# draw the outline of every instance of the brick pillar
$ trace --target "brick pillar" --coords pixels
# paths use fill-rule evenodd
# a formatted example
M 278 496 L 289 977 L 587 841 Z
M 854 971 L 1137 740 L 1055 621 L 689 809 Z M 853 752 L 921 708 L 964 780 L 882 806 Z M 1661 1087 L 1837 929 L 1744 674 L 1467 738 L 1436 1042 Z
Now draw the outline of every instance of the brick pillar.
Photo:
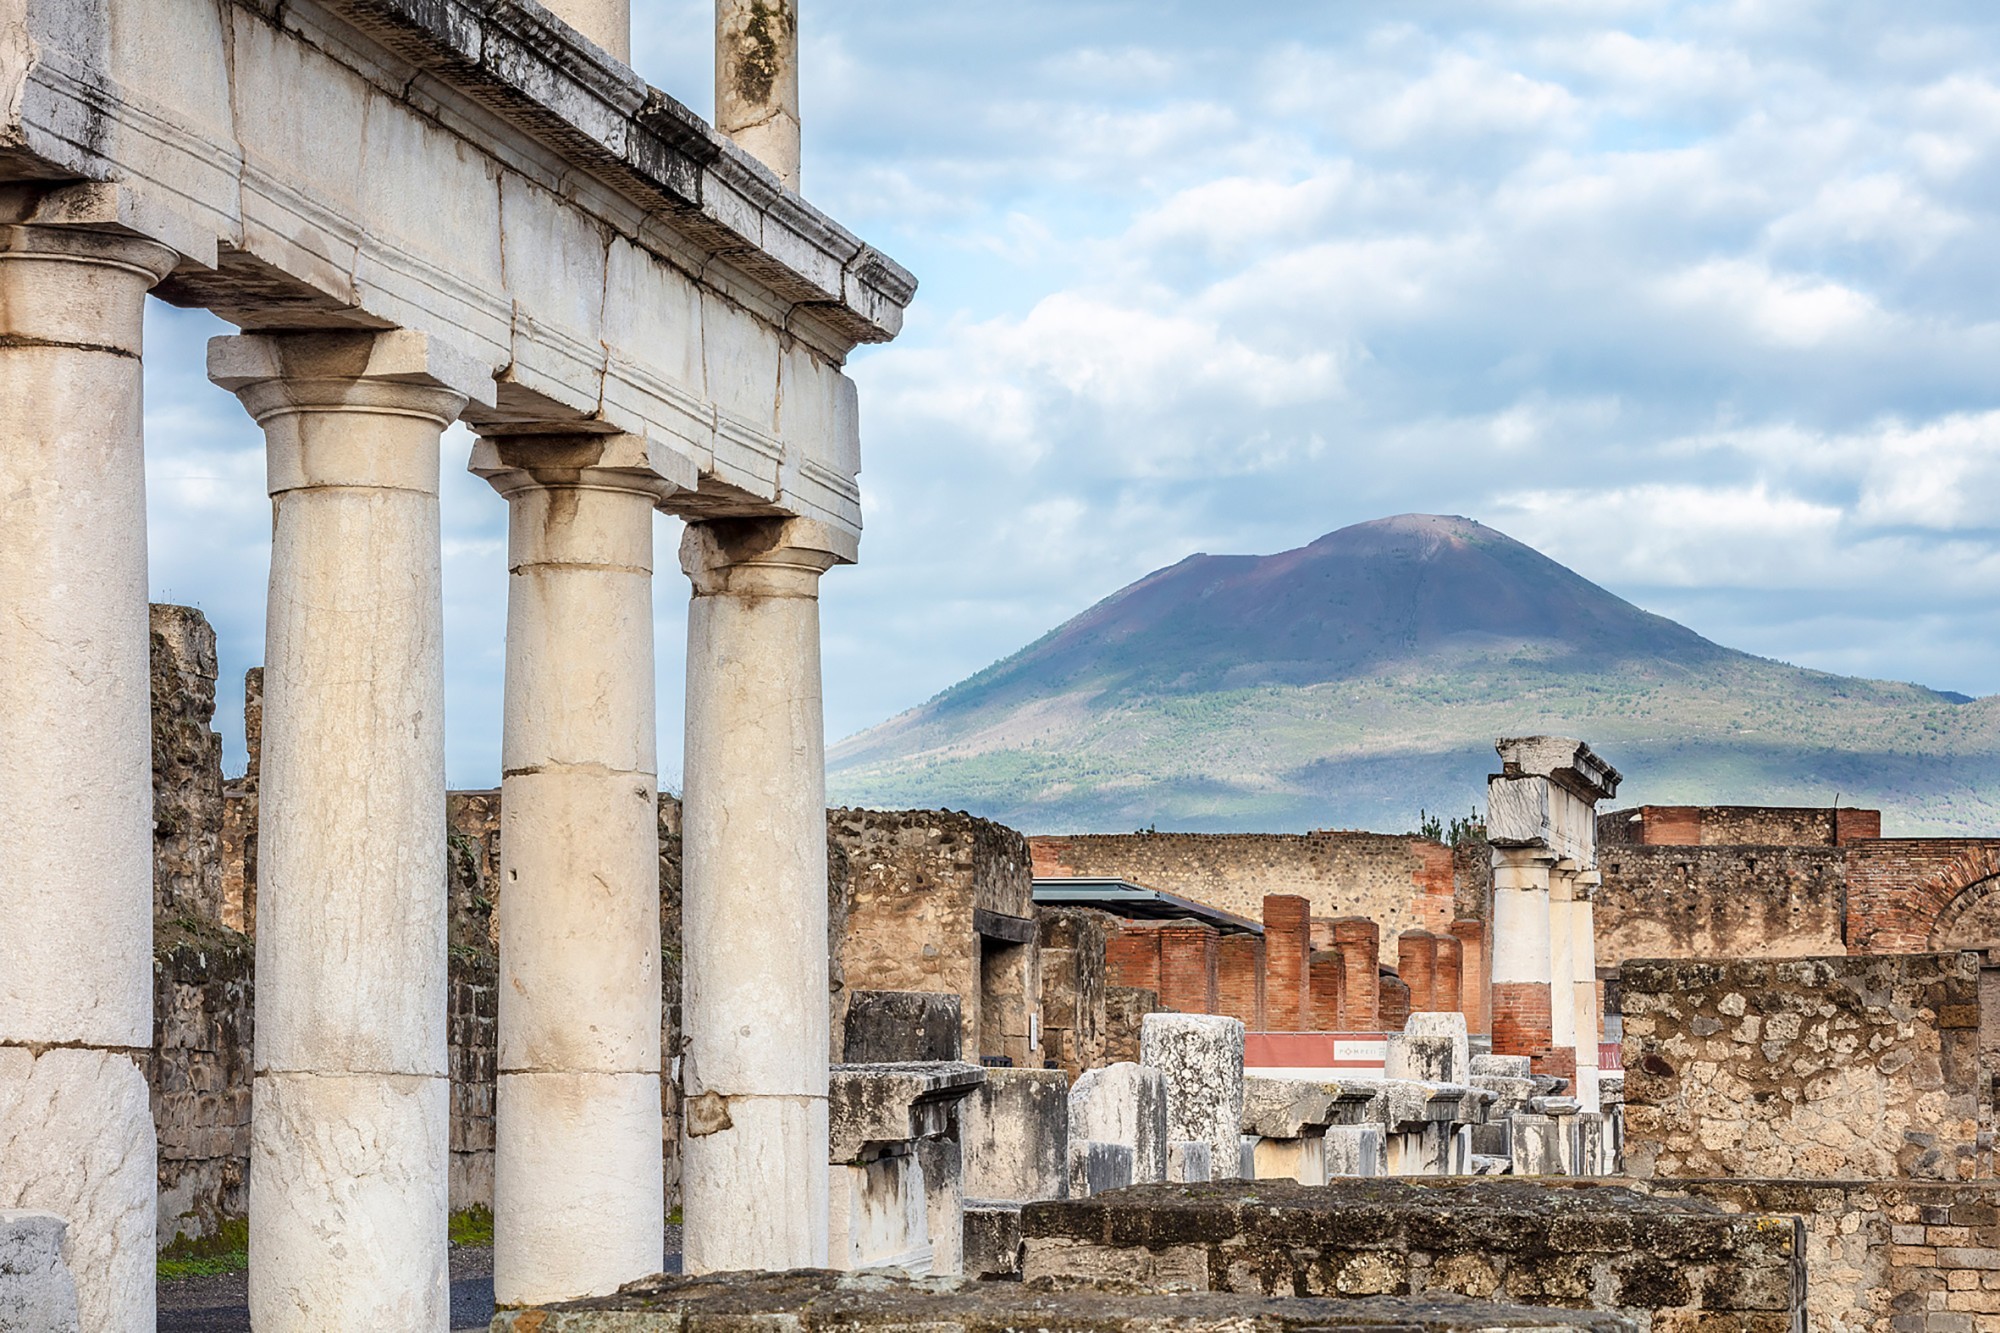
M 1266 1031 L 1265 991 L 1266 945 L 1265 938 L 1246 934 L 1231 934 L 1217 939 L 1217 1012 L 1236 1018 L 1250 1031 Z
M 1466 1016 L 1469 1034 L 1491 1034 L 1490 965 L 1485 923 L 1473 920 L 1460 920 L 1451 923 L 1450 932 L 1459 945 L 1461 953 L 1459 1010 Z
M 1217 1012 L 1217 932 L 1206 923 L 1192 920 L 1179 920 L 1160 927 L 1160 1002 L 1181 1013 L 1213 1014 Z
M 1310 1029 L 1312 1009 L 1309 981 L 1311 923 L 1309 902 L 1303 897 L 1271 894 L 1263 899 L 1267 977 L 1266 986 L 1268 1031 L 1301 1031 Z
M 1312 1004 L 1312 1031 L 1342 1031 L 1342 1007 L 1345 973 L 1338 951 L 1328 949 L 1313 952 L 1309 965 L 1309 986 Z
M 1382 976 L 1379 981 L 1380 1005 L 1380 1029 L 1385 1032 L 1400 1032 L 1405 1028 L 1411 1009 L 1411 989 L 1396 976 Z
M 1417 929 L 1404 932 L 1397 940 L 1398 976 L 1408 991 L 1410 1011 L 1430 1011 L 1438 1007 L 1433 1002 L 1433 985 L 1438 937 L 1425 930 Z
M 1455 937 L 1448 935 L 1434 935 L 1435 959 L 1430 1009 L 1441 1012 L 1456 1012 L 1460 1010 L 1461 996 L 1462 947 Z
M 1121 926 L 1107 942 L 1105 955 L 1106 985 L 1160 992 L 1161 970 L 1161 933 L 1158 927 Z
M 1344 973 L 1342 993 L 1342 1030 L 1368 1032 L 1381 1030 L 1379 969 L 1380 953 L 1379 927 L 1372 920 L 1357 918 L 1340 918 L 1334 922 L 1335 945 Z

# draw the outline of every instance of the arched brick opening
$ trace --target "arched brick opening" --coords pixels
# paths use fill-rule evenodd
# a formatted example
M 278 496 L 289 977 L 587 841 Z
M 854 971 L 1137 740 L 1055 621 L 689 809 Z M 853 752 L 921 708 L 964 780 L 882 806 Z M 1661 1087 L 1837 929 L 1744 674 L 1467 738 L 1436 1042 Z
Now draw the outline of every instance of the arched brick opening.
M 1927 921 L 1926 946 L 1933 950 L 2000 947 L 2000 848 L 1984 846 L 1967 850 L 1929 878 L 1913 895 L 1912 915 Z

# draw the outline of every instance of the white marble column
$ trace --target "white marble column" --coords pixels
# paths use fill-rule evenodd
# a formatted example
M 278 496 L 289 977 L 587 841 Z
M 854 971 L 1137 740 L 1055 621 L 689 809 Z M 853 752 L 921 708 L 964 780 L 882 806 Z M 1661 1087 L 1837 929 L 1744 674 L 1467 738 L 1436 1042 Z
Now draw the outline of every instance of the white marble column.
M 1601 1011 L 1596 979 L 1597 962 L 1594 929 L 1594 897 L 1602 878 L 1597 871 L 1580 872 L 1574 879 L 1570 909 L 1570 945 L 1573 981 L 1573 1007 L 1577 1056 L 1574 1094 L 1588 1113 L 1601 1111 L 1599 1084 L 1599 1051 Z
M 800 191 L 801 132 L 798 56 L 797 0 L 716 0 L 716 128 L 772 170 L 788 190 Z
M 694 584 L 689 631 L 684 827 L 684 1160 L 685 1264 L 689 1273 L 826 1266 L 828 1255 L 828 967 L 824 757 L 817 589 L 822 572 L 855 557 L 855 537 L 808 520 L 736 519 L 692 523 L 682 546 L 682 564 Z
M 259 1331 L 393 1328 L 442 1333 L 450 1322 L 446 1259 L 448 1130 L 447 993 L 442 618 L 438 495 L 441 433 L 476 392 L 491 397 L 491 375 L 416 333 L 234 336 L 210 343 L 210 378 L 236 393 L 267 434 L 268 484 L 274 501 L 261 766 L 255 1070 L 249 1195 L 251 1319 Z
M 0 226 L 0 592 L 6 611 L 0 622 L 0 836 L 0 1207 L 50 1211 L 66 1218 L 83 1327 L 114 1333 L 150 1332 L 154 1325 L 155 1139 L 142 1061 L 152 1042 L 152 816 L 147 558 L 140 352 L 144 296 L 176 262 L 173 251 L 139 239 L 60 228 Z
M 471 466 L 509 500 L 509 581 L 502 789 L 498 1070 L 495 1177 L 495 1291 L 501 1305 L 543 1304 L 615 1292 L 621 1284 L 661 1271 L 664 1242 L 661 1086 L 661 987 L 652 562 L 655 506 L 675 491 L 673 463 L 633 435 L 490 437 L 477 445 Z
M 1574 862 L 1564 861 L 1557 864 L 1549 878 L 1549 903 L 1550 937 L 1549 958 L 1552 1002 L 1551 1015 L 1551 1041 L 1556 1048 L 1574 1049 L 1577 1041 L 1574 986 L 1574 963 L 1571 942 L 1574 889 L 1577 870 Z

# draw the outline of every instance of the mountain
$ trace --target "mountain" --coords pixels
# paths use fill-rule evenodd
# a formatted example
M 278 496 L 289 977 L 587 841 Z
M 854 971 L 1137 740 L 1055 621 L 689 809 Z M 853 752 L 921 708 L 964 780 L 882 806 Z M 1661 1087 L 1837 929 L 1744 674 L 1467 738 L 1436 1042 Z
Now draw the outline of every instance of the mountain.
M 1884 808 L 1886 828 L 1909 834 L 2000 829 L 2000 696 L 1977 701 L 1908 684 L 1835 676 L 1737 652 L 1624 601 L 1522 543 L 1467 518 L 1407 515 L 1346 527 L 1299 549 L 1265 557 L 1195 555 L 1129 585 L 1022 650 L 910 711 L 836 745 L 829 755 L 831 794 L 846 804 L 962 807 L 1033 832 L 1128 831 L 1135 827 L 1277 831 L 1315 827 L 1414 828 L 1420 809 L 1457 815 L 1480 804 L 1494 736 L 1537 731 L 1586 738 L 1628 776 L 1619 803 L 1871 804 Z

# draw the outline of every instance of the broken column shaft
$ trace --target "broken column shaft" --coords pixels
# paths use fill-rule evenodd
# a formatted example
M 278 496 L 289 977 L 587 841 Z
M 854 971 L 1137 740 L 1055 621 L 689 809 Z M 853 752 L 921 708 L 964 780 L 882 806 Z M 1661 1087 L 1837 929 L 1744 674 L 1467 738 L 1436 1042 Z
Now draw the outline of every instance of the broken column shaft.
M 800 191 L 800 110 L 796 0 L 716 0 L 716 127 L 774 172 L 788 190 Z

